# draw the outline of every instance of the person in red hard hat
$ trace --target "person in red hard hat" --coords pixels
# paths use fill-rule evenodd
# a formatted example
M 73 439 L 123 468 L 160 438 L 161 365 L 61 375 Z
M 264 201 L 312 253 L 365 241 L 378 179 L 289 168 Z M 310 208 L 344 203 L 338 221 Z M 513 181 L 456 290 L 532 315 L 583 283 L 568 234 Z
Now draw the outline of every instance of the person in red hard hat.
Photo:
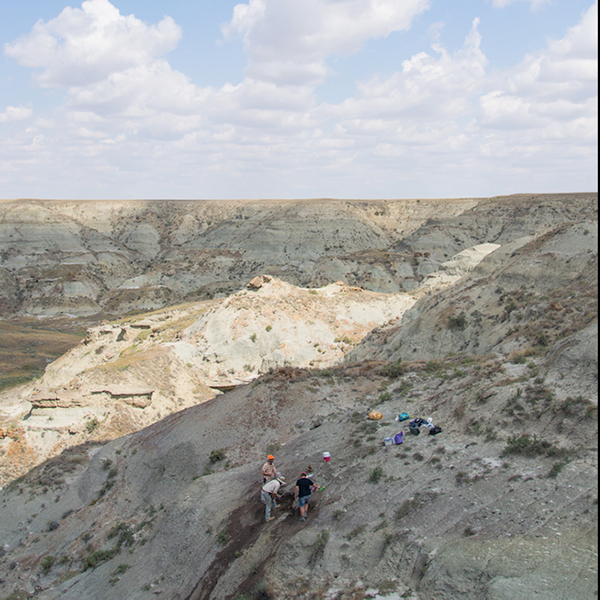
M 263 465 L 262 470 L 263 484 L 264 484 L 273 479 L 277 477 L 278 474 L 275 466 L 274 465 L 274 456 L 270 454 L 267 458 L 267 462 Z

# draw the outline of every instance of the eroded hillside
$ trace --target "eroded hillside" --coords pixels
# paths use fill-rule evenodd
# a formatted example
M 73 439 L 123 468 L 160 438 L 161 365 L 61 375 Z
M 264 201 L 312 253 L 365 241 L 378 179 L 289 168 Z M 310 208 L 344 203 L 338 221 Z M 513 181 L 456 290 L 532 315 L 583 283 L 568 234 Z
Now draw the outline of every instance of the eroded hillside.
M 71 446 L 93 439 L 108 440 L 140 429 L 172 413 L 212 398 L 225 389 L 253 381 L 260 375 L 282 367 L 325 369 L 335 365 L 374 328 L 399 319 L 416 301 L 407 294 L 393 295 L 376 293 L 338 283 L 316 289 L 299 288 L 266 275 L 253 279 L 245 289 L 227 298 L 187 304 L 105 323 L 89 330 L 81 343 L 48 366 L 42 377 L 28 385 L 5 391 L 0 397 L 0 427 L 4 436 L 0 443 L 0 483 L 4 484 L 39 463 Z
M 425 222 L 393 252 L 413 252 L 412 262 L 429 261 L 432 267 L 410 291 L 386 296 L 344 284 L 296 288 L 281 279 L 261 278 L 259 287 L 239 291 L 229 297 L 124 318 L 93 328 L 79 346 L 47 368 L 44 378 L 23 388 L 12 417 L 24 428 L 3 439 L 4 460 L 21 461 L 28 451 L 23 432 L 30 420 L 49 430 L 60 412 L 79 408 L 61 404 L 94 399 L 100 409 L 119 402 L 128 412 L 147 411 L 148 388 L 171 391 L 165 414 L 152 414 L 153 424 L 120 437 L 97 424 L 88 430 L 65 434 L 78 442 L 10 483 L 0 494 L 0 539 L 5 540 L 0 560 L 0 596 L 73 599 L 155 598 L 223 600 L 248 598 L 353 600 L 371 598 L 527 600 L 532 597 L 586 599 L 597 595 L 597 216 L 594 195 L 511 197 L 502 211 L 501 198 L 482 202 L 458 217 Z M 275 453 L 277 468 L 291 481 L 274 521 L 266 523 L 260 497 L 260 469 L 267 453 Z M 290 494 L 295 480 L 310 465 L 321 491 L 314 494 L 307 522 L 300 522 Z M 441 433 L 412 435 L 407 424 L 415 417 L 430 418 Z M 191 387 L 204 385 L 209 400 L 175 391 L 185 373 Z M 216 395 L 207 384 L 239 383 L 246 376 L 252 381 Z M 33 392 L 41 395 L 30 413 L 20 413 Z M 386 446 L 384 440 L 402 430 L 404 443 Z M 378 421 L 367 417 L 374 408 L 383 415 Z M 455 233 L 469 224 L 469 237 Z M 323 451 L 331 453 L 331 463 L 322 462 Z M 193 405 L 177 406 L 178 396 Z M 404 411 L 410 419 L 395 420 Z
M 551 356 L 532 353 L 524 363 L 499 356 L 475 358 L 460 354 L 439 362 L 407 362 L 400 371 L 382 363 L 366 363 L 316 372 L 285 368 L 208 402 L 174 414 L 141 431 L 107 444 L 76 447 L 35 469 L 2 492 L 1 535 L 7 542 L 0 569 L 6 594 L 20 591 L 46 598 L 150 598 L 158 594 L 173 598 L 365 598 L 368 591 L 419 599 L 448 598 L 524 598 L 534 592 L 548 598 L 588 598 L 596 593 L 597 509 L 597 397 L 578 395 L 579 384 L 554 366 L 582 358 L 570 354 L 573 344 Z M 301 523 L 288 495 L 274 522 L 264 524 L 264 508 L 259 501 L 260 467 L 267 452 L 275 452 L 277 468 L 293 482 L 310 463 L 322 491 L 314 496 L 307 523 Z M 431 419 L 443 429 L 439 435 L 414 435 L 394 417 L 402 412 Z M 404 430 L 405 440 L 401 445 L 385 446 L 382 439 Z M 384 419 L 371 422 L 366 415 L 373 407 L 382 412 Z M 324 449 L 331 453 L 331 463 L 321 462 Z
M 226 296 L 241 289 L 254 277 L 267 273 L 295 286 L 319 288 L 337 281 L 381 293 L 411 292 L 455 255 L 478 244 L 502 244 L 527 235 L 536 236 L 567 222 L 594 220 L 597 214 L 597 194 L 540 194 L 490 198 L 389 200 L 189 201 L 45 201 L 27 199 L 0 202 L 0 316 L 21 331 L 25 344 L 14 344 L 11 336 L 0 331 L 0 388 L 36 377 L 48 362 L 64 352 L 66 336 L 82 336 L 81 332 L 104 320 L 188 302 Z M 2 356 L 15 357 L 13 362 L 3 363 Z
M 21 200 L 0 203 L 0 276 L 2 280 L 0 306 L 3 315 L 89 315 L 101 313 L 120 315 L 135 310 L 149 310 L 184 301 L 224 296 L 243 287 L 253 277 L 267 273 L 298 286 L 317 287 L 339 280 L 376 291 L 400 291 L 403 279 L 416 275 L 409 258 L 401 254 L 385 256 L 385 250 L 438 214 L 447 218 L 464 212 L 479 203 L 478 199 L 445 200 L 360 201 L 318 200 L 290 201 L 166 201 L 80 202 Z M 369 265 L 383 261 L 390 264 L 386 289 L 377 280 L 369 284 Z M 395 269 L 394 264 L 407 262 L 407 268 Z M 335 258 L 343 256 L 342 265 L 335 265 Z

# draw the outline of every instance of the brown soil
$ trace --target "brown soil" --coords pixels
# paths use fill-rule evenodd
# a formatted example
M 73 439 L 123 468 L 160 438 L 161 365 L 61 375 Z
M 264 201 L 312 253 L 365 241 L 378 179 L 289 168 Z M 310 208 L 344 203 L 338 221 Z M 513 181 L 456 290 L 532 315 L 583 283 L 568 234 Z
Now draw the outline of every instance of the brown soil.
M 224 600 L 228 600 L 239 595 L 246 595 L 253 598 L 270 597 L 258 589 L 259 583 L 263 580 L 265 571 L 269 563 L 277 553 L 282 543 L 290 539 L 306 525 L 299 521 L 299 512 L 294 506 L 294 495 L 289 489 L 278 502 L 279 508 L 272 513 L 277 517 L 274 521 L 266 523 L 264 519 L 264 504 L 257 502 L 243 504 L 231 513 L 226 531 L 230 536 L 225 547 L 217 554 L 203 578 L 199 581 L 191 595 L 185 600 L 208 600 L 221 577 L 227 572 L 232 563 L 255 544 L 266 528 L 270 529 L 270 543 L 267 551 L 255 565 L 240 584 L 234 595 L 227 596 Z M 319 501 L 312 498 L 310 505 L 310 517 L 316 517 L 319 513 Z M 256 497 L 256 490 L 253 486 L 245 496 L 251 498 Z

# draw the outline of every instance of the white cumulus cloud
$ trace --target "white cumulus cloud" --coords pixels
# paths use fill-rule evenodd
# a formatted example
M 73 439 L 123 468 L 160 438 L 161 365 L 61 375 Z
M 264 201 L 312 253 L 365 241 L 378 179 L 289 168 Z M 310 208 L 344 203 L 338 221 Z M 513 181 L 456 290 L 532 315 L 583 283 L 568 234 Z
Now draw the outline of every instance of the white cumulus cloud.
M 33 109 L 21 106 L 16 107 L 12 106 L 7 106 L 3 112 L 0 112 L 0 123 L 15 121 L 21 121 L 30 118 L 33 114 Z
M 40 85 L 48 87 L 83 86 L 100 81 L 113 73 L 149 63 L 173 49 L 181 38 L 181 29 L 170 17 L 166 17 L 156 25 L 148 25 L 133 16 L 122 16 L 117 8 L 107 0 L 86 0 L 80 9 L 67 7 L 55 18 L 46 23 L 38 21 L 31 32 L 10 43 L 4 45 L 5 54 L 14 58 L 22 65 L 42 70 L 37 77 Z
M 240 4 L 235 7 L 232 20 L 222 28 L 226 37 L 235 32 L 243 36 L 249 59 L 247 75 L 252 78 L 282 83 L 303 84 L 317 84 L 323 82 L 329 72 L 324 60 L 331 55 L 347 56 L 360 50 L 368 39 L 385 37 L 394 32 L 408 29 L 416 16 L 428 8 L 429 0 L 316 0 L 249 0 L 248 4 Z
M 485 76 L 486 58 L 480 49 L 479 20 L 475 19 L 463 47 L 453 54 L 449 54 L 444 48 L 437 44 L 433 46 L 434 53 L 421 52 L 404 61 L 401 70 L 384 79 L 377 76 L 358 85 L 358 95 L 341 103 L 339 108 L 330 108 L 345 118 L 356 119 L 370 119 L 377 116 L 389 119 L 399 119 L 404 118 L 434 121 L 450 118 L 456 118 L 469 111 L 470 97 L 481 91 Z
M 480 105 L 481 109 L 480 121 L 483 126 L 498 128 L 550 127 L 555 131 L 558 123 L 563 122 L 570 130 L 569 120 L 587 119 L 592 125 L 597 120 L 598 42 L 598 8 L 596 2 L 584 14 L 580 23 L 569 29 L 562 39 L 549 41 L 547 48 L 542 51 L 528 55 L 513 69 L 508 70 L 495 81 L 490 81 L 496 88 L 481 97 Z

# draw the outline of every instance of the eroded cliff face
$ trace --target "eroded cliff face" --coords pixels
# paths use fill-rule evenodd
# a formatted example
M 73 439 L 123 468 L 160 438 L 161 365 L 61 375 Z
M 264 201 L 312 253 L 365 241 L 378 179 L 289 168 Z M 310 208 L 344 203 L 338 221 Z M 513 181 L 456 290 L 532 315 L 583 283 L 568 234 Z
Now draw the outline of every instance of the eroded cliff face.
M 595 195 L 560 195 L 481 200 L 458 216 L 425 221 L 396 245 L 315 261 L 312 273 L 327 260 L 366 261 L 373 276 L 391 255 L 405 255 L 419 274 L 412 289 L 385 295 L 343 281 L 303 287 L 265 273 L 231 295 L 117 319 L 91 328 L 82 343 L 47 368 L 44 377 L 2 395 L 2 460 L 27 472 L 0 491 L 0 595 L 63 599 L 150 598 L 334 598 L 344 600 L 386 595 L 424 600 L 443 598 L 589 598 L 597 594 L 597 219 Z M 259 498 L 261 466 L 267 453 L 275 453 L 277 466 L 291 484 L 309 464 L 322 491 L 314 494 L 307 522 L 300 522 L 288 491 L 274 521 L 266 523 Z M 406 422 L 394 419 L 402 412 L 433 421 L 442 433 L 412 435 Z M 149 258 L 157 244 L 137 237 L 138 251 Z M 385 445 L 384 439 L 404 431 L 402 445 Z M 368 419 L 372 408 L 383 413 L 380 420 Z M 322 451 L 331 453 L 331 463 L 322 462 Z
M 410 291 L 442 263 L 462 250 L 483 243 L 500 243 L 548 230 L 566 221 L 583 221 L 595 212 L 594 194 L 558 194 L 485 199 L 355 201 L 327 200 L 281 201 L 210 201 L 80 202 L 21 200 L 0 202 L 0 309 L 4 316 L 109 315 L 160 308 L 178 302 L 224 296 L 243 287 L 252 277 L 266 273 L 293 284 L 305 287 L 323 286 L 338 280 L 378 292 Z
M 431 360 L 443 358 L 453 352 L 483 355 L 493 352 L 508 354 L 519 351 L 525 343 L 549 347 L 556 341 L 584 328 L 597 318 L 598 265 L 597 260 L 598 234 L 597 221 L 584 221 L 576 224 L 569 223 L 539 236 L 528 236 L 505 243 L 490 253 L 463 277 L 454 279 L 454 285 L 442 287 L 444 277 L 448 277 L 443 267 L 429 278 L 436 291 L 422 296 L 400 323 L 393 323 L 374 332 L 350 355 L 349 360 L 375 359 L 388 360 L 403 358 Z M 421 289 L 431 289 L 427 281 Z M 447 263 L 454 267 L 455 261 Z
M 245 201 L 70 202 L 26 200 L 0 203 L 0 272 L 4 282 L 1 305 L 5 315 L 28 314 L 51 316 L 59 314 L 88 315 L 104 312 L 115 315 L 135 310 L 149 310 L 185 300 L 223 296 L 240 288 L 254 276 L 268 273 L 295 284 L 309 284 L 318 261 L 325 258 L 326 283 L 345 279 L 355 263 L 364 263 L 361 259 L 345 259 L 345 270 L 330 262 L 337 256 L 374 249 L 385 249 L 408 232 L 412 232 L 434 214 L 456 215 L 475 205 L 477 200 L 361 202 L 353 201 Z M 400 278 L 388 276 L 390 292 L 399 290 Z

